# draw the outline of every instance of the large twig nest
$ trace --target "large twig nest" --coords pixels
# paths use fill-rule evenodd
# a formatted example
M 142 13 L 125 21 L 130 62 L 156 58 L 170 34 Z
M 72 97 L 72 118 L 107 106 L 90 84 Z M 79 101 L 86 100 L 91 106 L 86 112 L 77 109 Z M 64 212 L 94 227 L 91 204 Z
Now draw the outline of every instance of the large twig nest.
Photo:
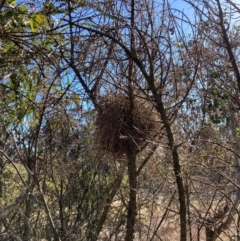
M 96 126 L 95 141 L 99 149 L 112 153 L 116 154 L 123 154 L 127 153 L 135 148 L 139 149 L 142 144 L 149 140 L 154 136 L 156 125 L 156 115 L 153 110 L 152 106 L 144 100 L 139 98 L 133 98 L 133 105 L 131 105 L 128 96 L 121 94 L 109 94 L 109 95 L 102 97 L 99 103 L 100 111 L 98 111 L 98 115 L 96 121 Z

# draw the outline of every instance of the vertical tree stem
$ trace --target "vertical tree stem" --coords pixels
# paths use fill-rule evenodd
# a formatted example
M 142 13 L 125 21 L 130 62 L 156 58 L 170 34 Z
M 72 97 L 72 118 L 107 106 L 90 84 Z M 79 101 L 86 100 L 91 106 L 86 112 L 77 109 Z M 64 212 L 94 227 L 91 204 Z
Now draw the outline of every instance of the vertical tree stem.
M 137 178 L 136 159 L 136 155 L 134 150 L 133 152 L 129 153 L 128 156 L 128 170 L 129 184 L 130 190 L 129 197 L 129 201 L 127 217 L 127 223 L 126 232 L 125 241 L 132 241 L 134 238 L 134 229 L 136 217 L 137 210 L 136 212 L 137 207 L 136 198 L 137 198 L 136 194 L 137 184 Z
M 180 241 L 186 241 L 187 239 L 187 223 L 186 216 L 187 212 L 186 207 L 185 192 L 180 163 L 178 152 L 176 145 L 174 144 L 174 140 L 173 133 L 171 127 L 171 123 L 170 123 L 166 114 L 166 110 L 164 108 L 163 104 L 159 95 L 155 94 L 157 102 L 158 108 L 158 110 L 161 116 L 166 132 L 173 161 L 174 174 L 175 174 L 176 181 L 178 192 L 179 197 L 180 213 L 179 212 L 180 218 L 180 230 L 181 228 L 180 235 Z

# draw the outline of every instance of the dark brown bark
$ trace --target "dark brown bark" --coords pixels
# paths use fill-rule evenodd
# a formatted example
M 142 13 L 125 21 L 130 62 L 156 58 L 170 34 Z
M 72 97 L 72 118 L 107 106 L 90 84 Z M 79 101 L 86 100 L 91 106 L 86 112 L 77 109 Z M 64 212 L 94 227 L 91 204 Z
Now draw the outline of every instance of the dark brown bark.
M 161 98 L 156 92 L 157 91 L 153 91 L 157 103 L 157 107 L 162 119 L 166 132 L 168 140 L 168 144 L 171 151 L 172 158 L 173 162 L 173 166 L 175 175 L 179 198 L 180 212 L 179 210 L 180 220 L 180 230 L 181 228 L 180 235 L 180 241 L 186 241 L 187 239 L 187 222 L 186 217 L 187 211 L 186 207 L 185 192 L 180 163 L 177 147 L 174 142 L 174 139 L 170 121 L 168 119 L 165 108 L 164 107 Z
M 137 203 L 136 201 L 137 195 L 136 197 L 137 179 L 136 159 L 136 155 L 134 151 L 128 154 L 128 170 L 129 184 L 130 190 L 129 197 L 129 201 L 127 217 L 127 221 L 126 232 L 125 241 L 132 241 L 134 238 L 134 229 L 137 211 L 136 212 L 137 207 Z
M 217 0 L 217 2 L 219 14 L 220 25 L 222 33 L 222 37 L 229 56 L 229 60 L 233 68 L 236 78 L 238 86 L 238 90 L 240 91 L 240 73 L 235 56 L 234 55 L 232 47 L 227 33 L 227 30 L 224 24 L 224 15 L 221 4 L 219 0 Z
M 32 206 L 31 200 L 27 199 L 25 201 L 25 214 L 24 212 L 25 217 L 25 221 L 23 235 L 23 240 L 29 240 L 31 235 L 29 234 L 31 234 L 31 230 L 30 226 L 28 222 L 30 218 Z
M 133 147 L 129 147 L 128 154 L 127 152 L 128 162 L 128 167 L 129 189 L 130 187 L 129 196 L 129 200 L 127 217 L 127 221 L 126 232 L 125 241 L 133 241 L 134 237 L 134 230 L 137 212 L 137 200 L 136 202 L 137 197 L 136 193 L 137 185 L 137 178 L 136 155 L 136 149 L 133 145 Z M 134 105 L 132 84 L 132 80 L 134 75 L 133 70 L 133 63 L 134 63 L 133 59 L 129 59 L 128 86 L 129 93 L 128 94 L 130 105 L 130 111 L 131 111 L 130 115 L 133 116 L 134 109 Z M 135 41 L 133 29 L 135 28 L 135 14 L 134 10 L 135 6 L 135 1 L 133 0 L 131 2 L 131 32 L 130 36 L 131 46 L 130 52 L 131 50 L 131 55 L 134 55 L 135 51 L 134 47 Z M 133 118 L 130 119 L 133 120 L 129 123 L 130 127 L 130 128 L 134 128 L 134 123 Z

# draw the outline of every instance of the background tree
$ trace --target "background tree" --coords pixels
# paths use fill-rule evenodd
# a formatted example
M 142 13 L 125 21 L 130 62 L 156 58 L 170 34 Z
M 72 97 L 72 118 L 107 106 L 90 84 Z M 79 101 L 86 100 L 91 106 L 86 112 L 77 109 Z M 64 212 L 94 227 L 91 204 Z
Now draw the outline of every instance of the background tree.
M 169 240 L 202 240 L 233 239 L 238 237 L 239 177 L 238 154 L 238 112 L 239 106 L 238 91 L 238 45 L 239 29 L 235 20 L 239 13 L 238 5 L 231 1 L 185 1 L 190 10 L 188 14 L 175 8 L 173 3 L 166 1 L 92 1 L 47 1 L 31 3 L 25 1 L 1 1 L 1 22 L 0 41 L 1 75 L 0 80 L 1 90 L 0 104 L 3 113 L 0 118 L 1 135 L 0 140 L 0 168 L 1 240 Z

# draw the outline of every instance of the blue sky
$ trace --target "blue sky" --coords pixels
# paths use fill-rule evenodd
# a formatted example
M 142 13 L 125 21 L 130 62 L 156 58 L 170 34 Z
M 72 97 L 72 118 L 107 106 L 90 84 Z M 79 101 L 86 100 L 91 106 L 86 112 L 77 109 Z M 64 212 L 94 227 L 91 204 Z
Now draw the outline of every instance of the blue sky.
M 175 8 L 180 10 L 184 10 L 184 13 L 185 11 L 190 9 L 189 4 L 186 4 L 184 1 L 180 0 L 171 0 L 169 1 L 171 5 L 171 6 Z

